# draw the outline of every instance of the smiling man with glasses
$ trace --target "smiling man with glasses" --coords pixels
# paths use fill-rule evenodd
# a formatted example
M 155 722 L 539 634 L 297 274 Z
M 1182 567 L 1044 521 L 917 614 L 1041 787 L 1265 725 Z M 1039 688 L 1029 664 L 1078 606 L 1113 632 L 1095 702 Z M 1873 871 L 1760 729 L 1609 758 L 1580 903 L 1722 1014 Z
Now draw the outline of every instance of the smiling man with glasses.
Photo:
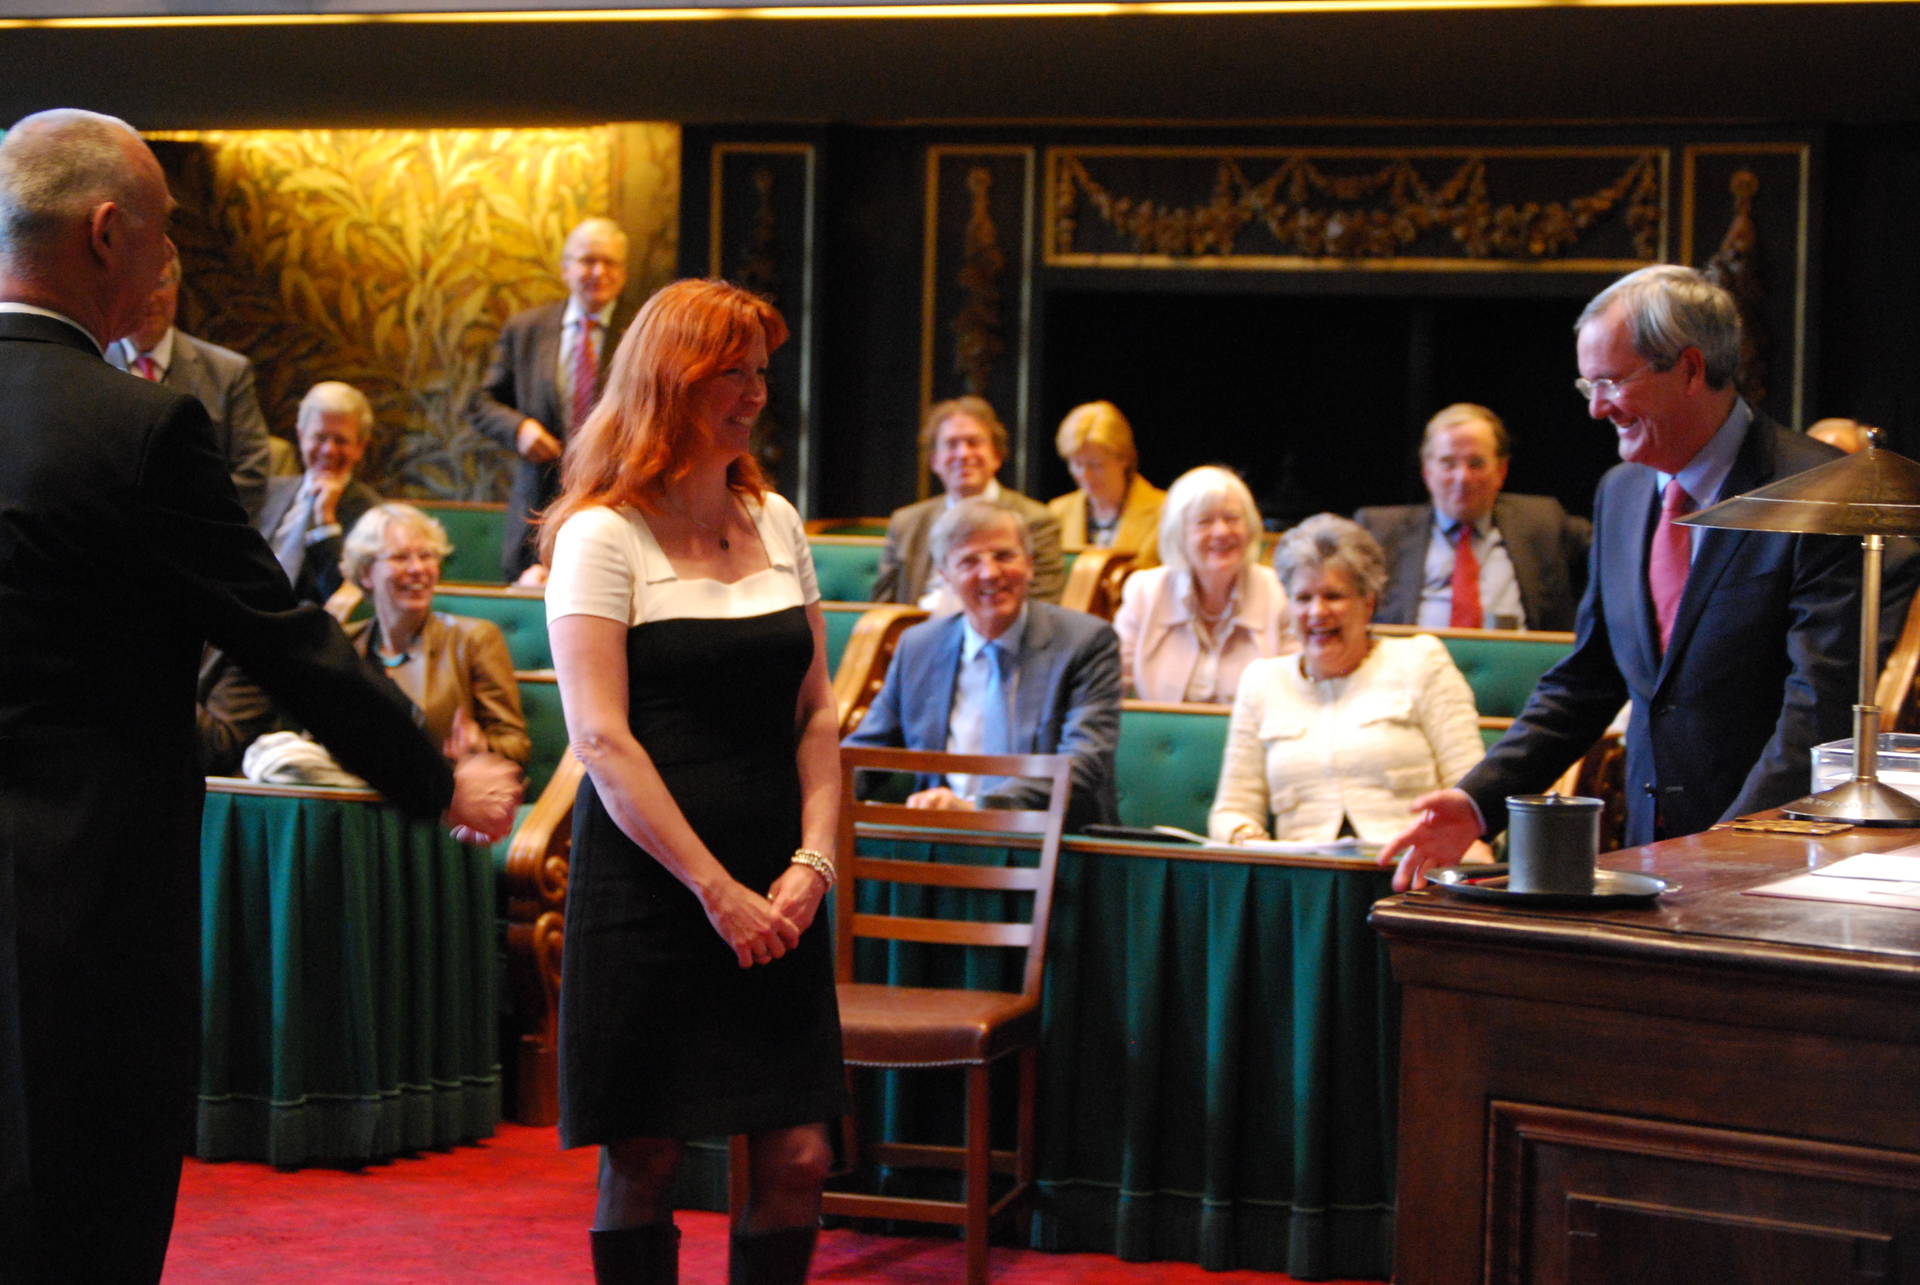
M 1612 425 L 1622 461 L 1600 481 L 1594 507 L 1593 581 L 1579 611 L 1579 640 L 1573 653 L 1544 676 L 1515 726 L 1458 785 L 1415 801 L 1416 822 L 1383 851 L 1383 861 L 1407 852 L 1395 884 L 1405 887 L 1430 866 L 1453 863 L 1472 840 L 1505 828 L 1507 795 L 1541 792 L 1597 739 L 1623 703 L 1632 703 L 1627 738 L 1625 841 L 1631 845 L 1697 832 L 1724 818 L 1779 805 L 1806 791 L 1811 745 L 1847 735 L 1856 677 L 1859 557 L 1854 542 L 1834 537 L 1688 528 L 1673 519 L 1835 458 L 1839 453 L 1756 414 L 1734 385 L 1740 350 L 1740 323 L 1733 298 L 1692 268 L 1658 265 L 1627 275 L 1590 302 L 1576 324 L 1577 390 L 1593 418 Z M 1901 570 L 1889 572 L 1890 597 L 1911 587 L 1912 561 L 1902 549 Z

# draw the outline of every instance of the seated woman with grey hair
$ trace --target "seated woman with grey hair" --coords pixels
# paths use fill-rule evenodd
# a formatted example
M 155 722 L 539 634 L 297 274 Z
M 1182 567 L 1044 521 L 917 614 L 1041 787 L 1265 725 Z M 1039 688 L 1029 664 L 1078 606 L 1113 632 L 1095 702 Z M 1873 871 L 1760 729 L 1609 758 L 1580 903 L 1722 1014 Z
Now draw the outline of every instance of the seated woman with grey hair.
M 1458 780 L 1483 754 L 1472 692 L 1443 645 L 1431 635 L 1374 638 L 1368 625 L 1387 574 L 1381 547 L 1360 525 L 1332 514 L 1319 514 L 1282 535 L 1275 552 L 1275 569 L 1291 600 L 1300 654 L 1255 661 L 1246 668 L 1234 707 L 1208 834 L 1217 841 L 1238 842 L 1261 839 L 1327 841 L 1353 835 L 1366 842 L 1385 842 L 1407 826 L 1413 799 Z
M 1119 639 L 1127 694 L 1151 701 L 1231 703 L 1245 670 L 1254 660 L 1293 651 L 1286 599 L 1275 573 L 1257 561 L 1261 520 L 1250 490 L 1237 474 L 1220 466 L 1200 466 L 1181 476 L 1169 490 L 1161 511 L 1157 545 L 1164 565 L 1128 576 L 1113 623 Z
M 345 540 L 341 566 L 343 576 L 369 593 L 373 617 L 348 623 L 345 631 L 356 650 L 397 685 L 417 709 L 424 729 L 455 760 L 486 749 L 524 765 L 532 749 L 505 635 L 493 622 L 432 611 L 442 561 L 453 549 L 440 523 L 412 505 L 388 502 L 373 506 L 355 523 Z

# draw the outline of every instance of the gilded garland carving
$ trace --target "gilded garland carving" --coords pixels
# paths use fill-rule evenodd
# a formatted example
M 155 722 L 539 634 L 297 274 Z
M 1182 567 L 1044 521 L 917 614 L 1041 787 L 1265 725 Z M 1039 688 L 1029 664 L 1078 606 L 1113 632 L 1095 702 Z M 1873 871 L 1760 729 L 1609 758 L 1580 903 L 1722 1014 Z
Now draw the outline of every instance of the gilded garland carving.
M 1728 183 L 1736 205 L 1723 239 L 1703 271 L 1712 280 L 1729 291 L 1735 299 L 1742 321 L 1741 360 L 1736 382 L 1743 393 L 1755 404 L 1764 400 L 1767 389 L 1767 353 L 1770 345 L 1764 322 L 1764 284 L 1761 268 L 1758 226 L 1753 216 L 1753 204 L 1761 186 L 1757 175 L 1743 168 L 1732 175 Z
M 999 282 L 1007 266 L 989 204 L 993 176 L 984 166 L 970 169 L 966 181 L 970 196 L 969 216 L 965 229 L 964 251 L 957 278 L 963 301 L 950 326 L 955 338 L 954 367 L 969 394 L 986 395 L 994 360 L 1005 351 L 1000 310 L 1002 295 Z
M 1416 158 L 1392 155 L 1369 173 L 1337 174 L 1306 154 L 1287 156 L 1259 182 L 1250 179 L 1238 158 L 1220 157 L 1208 200 L 1190 205 L 1117 193 L 1094 178 L 1079 155 L 1060 155 L 1051 200 L 1052 255 L 1088 253 L 1074 244 L 1083 218 L 1099 223 L 1131 244 L 1133 252 L 1181 258 L 1275 255 L 1344 259 L 1388 259 L 1410 252 L 1427 233 L 1442 232 L 1453 241 L 1452 257 L 1474 260 L 1540 260 L 1562 256 L 1610 217 L 1623 219 L 1637 257 L 1651 260 L 1658 255 L 1663 208 L 1660 153 L 1651 150 L 1626 158 L 1624 170 L 1598 190 L 1554 200 L 1496 204 L 1490 193 L 1488 156 L 1467 153 L 1445 177 L 1431 181 Z M 1271 240 L 1265 247 L 1245 245 L 1250 228 L 1263 230 Z

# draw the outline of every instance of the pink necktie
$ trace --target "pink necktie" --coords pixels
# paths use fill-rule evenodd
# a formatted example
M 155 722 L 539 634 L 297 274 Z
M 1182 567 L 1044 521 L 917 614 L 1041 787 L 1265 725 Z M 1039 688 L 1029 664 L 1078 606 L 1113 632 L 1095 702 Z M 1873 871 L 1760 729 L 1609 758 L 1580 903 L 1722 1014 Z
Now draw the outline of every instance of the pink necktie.
M 142 353 L 136 360 L 135 365 L 136 372 L 142 377 L 150 381 L 158 382 L 160 374 L 157 364 L 150 355 Z
M 572 413 L 570 427 L 577 427 L 583 423 L 596 401 L 597 360 L 592 340 L 596 318 L 584 317 L 579 327 L 572 374 Z
M 1451 603 L 1449 624 L 1454 627 L 1482 628 L 1485 622 L 1480 596 L 1480 567 L 1472 543 L 1474 528 L 1470 523 L 1461 522 L 1459 528 L 1450 593 Z
M 1655 529 L 1649 553 L 1648 572 L 1649 591 L 1657 620 L 1662 653 L 1667 647 L 1690 567 L 1690 531 L 1674 523 L 1674 519 L 1690 511 L 1694 502 L 1674 478 L 1666 487 L 1659 519 Z

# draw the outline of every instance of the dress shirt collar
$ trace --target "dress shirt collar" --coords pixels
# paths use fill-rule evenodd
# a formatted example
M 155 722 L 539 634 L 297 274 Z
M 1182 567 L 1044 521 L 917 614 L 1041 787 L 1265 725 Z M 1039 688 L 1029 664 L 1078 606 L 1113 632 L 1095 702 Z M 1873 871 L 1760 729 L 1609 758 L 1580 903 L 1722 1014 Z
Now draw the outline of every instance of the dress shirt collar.
M 575 299 L 569 297 L 563 317 L 563 330 L 570 331 L 577 327 L 582 317 L 587 315 Z M 611 302 L 592 315 L 604 334 L 609 326 L 615 303 Z
M 162 376 L 170 369 L 175 345 L 175 328 L 170 326 L 156 344 L 144 353 L 153 360 Z M 128 370 L 133 370 L 138 359 L 143 354 L 130 336 L 116 341 L 124 356 Z
M 974 498 L 996 502 L 1000 500 L 1002 493 L 1002 489 L 996 479 L 990 479 L 985 488 L 976 496 L 965 498 Z M 950 508 L 959 502 L 961 498 L 950 492 L 944 492 L 945 508 Z
M 1023 604 L 1019 614 L 1009 628 L 993 641 L 999 644 L 1009 659 L 1010 664 L 1017 662 L 1021 653 L 1030 610 L 1030 604 Z M 961 662 L 963 666 L 972 662 L 989 640 L 976 631 L 964 613 L 961 617 L 963 632 Z
M 85 337 L 95 350 L 105 356 L 96 338 L 86 328 L 69 316 L 48 308 L 17 301 L 0 301 L 0 312 L 20 313 L 47 317 L 69 325 Z
M 1723 498 L 1720 494 L 1752 423 L 1752 411 L 1743 398 L 1737 398 L 1726 419 L 1710 440 L 1678 474 L 1656 473 L 1656 494 L 1663 494 L 1668 483 L 1676 477 L 1696 508 L 1703 508 Z
M 1443 535 L 1448 545 L 1457 542 L 1461 520 L 1445 516 L 1436 506 L 1433 511 L 1435 528 Z M 1495 530 L 1491 510 L 1485 517 L 1471 524 L 1478 540 L 1485 541 Z

